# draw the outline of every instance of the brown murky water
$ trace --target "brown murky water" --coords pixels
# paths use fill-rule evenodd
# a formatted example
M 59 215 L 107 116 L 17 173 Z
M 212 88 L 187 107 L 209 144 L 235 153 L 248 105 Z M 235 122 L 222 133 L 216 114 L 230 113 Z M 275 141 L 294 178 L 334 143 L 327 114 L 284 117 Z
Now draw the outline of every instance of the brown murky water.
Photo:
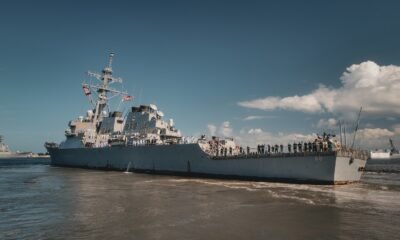
M 44 164 L 34 165 L 30 164 L 18 165 L 0 164 L 0 239 L 398 239 L 400 227 L 400 173 L 388 173 L 366 172 L 360 184 L 340 186 L 326 186 L 200 179 L 115 172 L 110 172 L 52 167 Z

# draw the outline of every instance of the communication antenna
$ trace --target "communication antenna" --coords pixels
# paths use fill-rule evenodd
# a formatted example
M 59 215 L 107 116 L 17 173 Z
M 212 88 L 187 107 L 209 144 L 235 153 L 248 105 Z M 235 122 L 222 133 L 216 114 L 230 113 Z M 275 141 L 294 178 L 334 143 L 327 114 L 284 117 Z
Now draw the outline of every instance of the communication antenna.
M 352 149 L 354 146 L 354 145 L 356 137 L 357 131 L 359 126 L 360 116 L 362 111 L 362 107 L 360 107 L 360 111 L 359 111 L 357 120 L 354 132 L 353 141 L 351 147 Z
M 114 54 L 114 53 L 111 52 L 109 56 L 109 64 L 108 66 L 111 70 L 112 68 L 112 62 Z
M 340 141 L 341 147 L 343 145 L 342 138 L 342 127 L 340 119 L 339 122 L 339 127 L 340 137 Z
M 343 128 L 344 134 L 344 144 L 347 149 L 347 139 L 346 130 L 346 126 L 344 123 L 344 130 Z

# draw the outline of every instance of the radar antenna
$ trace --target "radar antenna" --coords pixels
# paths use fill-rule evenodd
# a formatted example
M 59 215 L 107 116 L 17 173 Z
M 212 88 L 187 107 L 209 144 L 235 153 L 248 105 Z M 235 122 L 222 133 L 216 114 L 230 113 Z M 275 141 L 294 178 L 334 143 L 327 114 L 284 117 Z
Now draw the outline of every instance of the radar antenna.
M 95 109 L 95 114 L 94 118 L 93 123 L 96 127 L 103 117 L 102 113 L 104 109 L 108 108 L 108 100 L 117 96 L 122 95 L 128 95 L 128 93 L 109 87 L 110 84 L 117 83 L 122 83 L 122 78 L 112 76 L 112 64 L 114 53 L 110 53 L 108 62 L 108 66 L 103 69 L 101 73 L 97 73 L 89 71 L 87 72 L 88 76 L 99 80 L 99 84 L 89 84 L 85 83 L 81 84 L 85 87 L 88 87 L 97 93 L 97 99 Z

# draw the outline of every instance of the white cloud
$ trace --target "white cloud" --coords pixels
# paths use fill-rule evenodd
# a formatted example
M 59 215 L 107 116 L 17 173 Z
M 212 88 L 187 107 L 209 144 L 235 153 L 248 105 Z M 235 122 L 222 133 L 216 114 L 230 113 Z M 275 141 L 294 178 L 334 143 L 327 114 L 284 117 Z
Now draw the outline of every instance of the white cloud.
M 245 121 L 249 121 L 253 120 L 268 119 L 277 118 L 277 116 L 258 116 L 250 115 L 252 116 L 248 116 L 242 119 Z
M 395 133 L 385 128 L 386 129 L 380 128 L 365 128 L 367 129 L 362 129 L 358 131 L 357 135 L 361 138 L 369 139 L 387 137 L 391 137 L 395 135 Z
M 217 136 L 228 137 L 232 137 L 233 131 L 233 129 L 232 129 L 229 121 L 224 121 L 218 128 L 216 125 L 212 124 L 211 123 L 207 125 L 208 131 L 211 137 L 212 136 Z
M 330 119 L 320 119 L 318 123 L 317 124 L 317 128 L 321 128 L 332 129 L 337 127 L 338 126 L 338 122 L 337 120 L 333 118 L 328 118 Z
M 244 121 L 257 120 L 262 119 L 265 117 L 263 116 L 248 116 L 243 119 Z
M 400 124 L 396 124 L 392 126 L 394 133 L 400 135 Z
M 357 132 L 357 136 L 356 145 L 368 149 L 386 149 L 390 148 L 389 142 L 389 138 L 394 138 L 399 139 L 399 132 L 390 130 L 385 128 L 364 128 L 366 129 L 362 129 Z M 352 134 L 351 139 L 353 136 Z
M 302 96 L 276 97 L 269 97 L 247 101 L 240 102 L 237 104 L 244 107 L 265 110 L 283 109 L 300 111 L 310 113 L 322 112 L 343 113 L 356 112 L 362 106 L 366 114 L 376 114 L 374 115 L 389 114 L 400 115 L 400 101 L 398 101 L 398 94 L 400 90 L 400 67 L 392 65 L 386 66 L 380 66 L 371 61 L 367 61 L 360 64 L 355 64 L 347 68 L 340 78 L 342 85 L 340 88 L 332 88 L 321 85 L 315 90 L 308 94 Z
M 232 137 L 232 133 L 233 131 L 230 125 L 230 122 L 229 121 L 225 121 L 222 125 L 222 127 L 220 129 L 220 134 L 225 137 Z
M 263 132 L 263 130 L 259 128 L 253 129 L 255 128 L 250 128 L 252 129 L 248 130 L 248 134 L 253 135 L 262 134 Z
M 214 124 L 208 124 L 207 126 L 209 134 L 212 136 L 215 136 L 217 128 Z
M 312 112 L 321 111 L 322 107 L 315 97 L 311 95 L 299 96 L 295 95 L 297 96 L 281 98 L 277 97 L 270 97 L 249 101 L 239 102 L 239 105 L 244 107 L 260 109 L 265 110 L 273 110 L 278 108 L 290 110 L 288 109 L 294 109 L 306 112 Z

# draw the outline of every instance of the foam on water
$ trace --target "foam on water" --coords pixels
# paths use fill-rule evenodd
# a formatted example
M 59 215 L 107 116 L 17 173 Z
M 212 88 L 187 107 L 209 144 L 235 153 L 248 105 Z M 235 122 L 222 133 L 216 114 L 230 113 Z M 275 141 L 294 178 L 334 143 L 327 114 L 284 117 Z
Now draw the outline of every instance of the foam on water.
M 189 183 L 194 184 L 202 184 L 206 185 L 226 188 L 234 190 L 241 190 L 249 192 L 263 191 L 269 193 L 269 195 L 275 198 L 293 200 L 312 205 L 328 205 L 332 206 L 339 205 L 350 208 L 354 207 L 354 202 L 360 203 L 360 207 L 370 207 L 371 204 L 376 206 L 378 208 L 392 208 L 394 205 L 400 207 L 400 196 L 398 191 L 391 191 L 388 186 L 379 186 L 379 188 L 372 187 L 366 183 L 358 183 L 346 185 L 333 186 L 327 185 L 287 184 L 289 183 L 261 182 L 233 181 L 227 180 L 189 179 L 182 178 L 178 179 L 168 179 L 167 182 L 175 184 L 185 184 Z M 368 205 L 362 205 L 363 202 L 368 202 Z M 159 182 L 164 182 L 164 179 L 160 179 Z M 156 180 L 152 180 L 153 184 Z

